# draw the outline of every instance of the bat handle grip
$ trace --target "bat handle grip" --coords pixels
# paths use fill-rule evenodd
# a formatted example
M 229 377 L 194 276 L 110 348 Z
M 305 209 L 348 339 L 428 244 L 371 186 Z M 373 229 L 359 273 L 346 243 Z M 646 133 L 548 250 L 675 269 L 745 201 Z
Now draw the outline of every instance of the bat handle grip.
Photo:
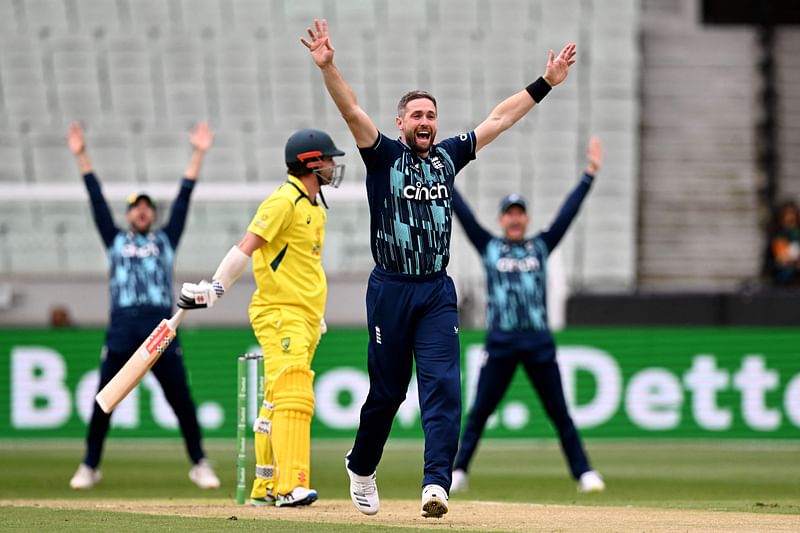
M 186 312 L 186 310 L 181 308 L 168 320 L 168 324 L 171 329 L 174 330 L 176 329 L 183 319 Z

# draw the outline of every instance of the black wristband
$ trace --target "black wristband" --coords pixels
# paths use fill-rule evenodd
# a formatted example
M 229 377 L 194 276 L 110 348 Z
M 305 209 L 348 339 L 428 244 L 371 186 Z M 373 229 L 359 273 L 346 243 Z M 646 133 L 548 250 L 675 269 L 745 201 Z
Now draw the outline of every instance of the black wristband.
M 526 90 L 535 102 L 538 103 L 549 93 L 552 88 L 544 79 L 543 77 L 540 77 L 532 83 L 527 86 Z

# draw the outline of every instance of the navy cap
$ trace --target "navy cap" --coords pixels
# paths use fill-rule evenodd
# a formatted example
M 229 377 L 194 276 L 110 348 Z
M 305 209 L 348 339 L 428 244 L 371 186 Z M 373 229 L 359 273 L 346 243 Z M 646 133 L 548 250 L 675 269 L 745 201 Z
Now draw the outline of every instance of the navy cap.
M 510 194 L 505 197 L 501 201 L 499 210 L 501 214 L 505 213 L 507 210 L 513 206 L 517 206 L 521 207 L 526 212 L 526 203 L 525 199 L 521 196 L 517 194 Z
M 127 209 L 129 210 L 136 206 L 139 202 L 143 200 L 147 202 L 152 209 L 156 210 L 156 205 L 152 198 L 148 194 L 140 192 L 141 193 L 133 193 L 127 197 Z

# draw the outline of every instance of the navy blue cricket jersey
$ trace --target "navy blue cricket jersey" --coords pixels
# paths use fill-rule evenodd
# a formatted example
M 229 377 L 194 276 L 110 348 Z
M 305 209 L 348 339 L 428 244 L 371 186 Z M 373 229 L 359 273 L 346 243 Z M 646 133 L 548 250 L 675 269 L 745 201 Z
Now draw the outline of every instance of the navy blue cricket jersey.
M 452 223 L 451 204 L 455 175 L 470 161 L 475 158 L 476 141 L 474 131 L 449 138 L 432 146 L 427 158 L 422 158 L 401 141 L 390 139 L 380 132 L 373 147 L 358 149 L 367 169 L 366 182 L 371 219 L 371 247 L 373 258 L 377 266 L 387 271 L 420 276 L 433 274 L 444 270 L 448 263 Z
M 177 197 L 173 203 L 169 220 L 163 228 L 143 234 L 116 226 L 97 179 L 92 172 L 83 176 L 89 194 L 94 220 L 107 252 L 110 279 L 110 298 L 111 320 L 106 340 L 109 350 L 128 350 L 136 324 L 144 327 L 171 315 L 173 302 L 173 288 L 172 279 L 176 249 L 183 231 L 188 210 L 189 200 L 195 181 L 187 179 L 182 179 Z
M 487 277 L 488 300 L 487 307 L 487 325 L 489 332 L 549 331 L 546 304 L 546 264 L 548 256 L 559 243 L 577 213 L 593 181 L 593 176 L 584 173 L 579 183 L 567 198 L 549 229 L 521 241 L 511 241 L 493 236 L 481 226 L 459 193 L 454 191 L 452 206 L 468 237 L 481 256 Z

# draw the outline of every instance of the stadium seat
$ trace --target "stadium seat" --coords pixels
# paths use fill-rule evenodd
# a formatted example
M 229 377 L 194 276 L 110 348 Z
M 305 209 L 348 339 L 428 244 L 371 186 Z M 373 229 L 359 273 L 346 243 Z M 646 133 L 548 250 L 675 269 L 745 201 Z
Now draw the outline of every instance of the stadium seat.
M 288 0 L 284 2 L 285 17 L 285 25 L 282 29 L 291 35 L 297 35 L 297 38 L 304 33 L 305 28 L 312 25 L 314 18 L 320 18 L 325 17 L 324 0 L 305 0 L 302 2 Z
M 104 276 L 108 273 L 108 261 L 102 241 L 94 226 L 81 231 L 67 231 L 64 236 L 64 246 L 66 250 L 65 261 L 61 267 L 66 274 L 74 274 Z
M 426 49 L 419 39 L 425 35 L 421 32 L 411 35 L 401 26 L 393 26 L 379 33 L 380 38 L 373 39 L 372 44 L 375 48 L 377 55 L 374 66 L 378 83 L 404 83 L 411 88 L 417 88 L 420 76 L 420 62 Z
M 486 80 L 495 87 L 509 87 L 503 91 L 509 96 L 541 74 L 547 58 L 547 50 L 543 49 L 537 55 L 534 50 L 532 41 L 523 37 L 516 39 L 508 39 L 508 35 L 504 32 L 485 33 L 479 42 L 480 54 L 483 62 L 481 66 Z
M 61 0 L 27 0 L 19 4 L 24 10 L 28 28 L 43 38 L 55 33 L 67 31 L 69 20 L 66 9 L 66 3 Z
M 57 35 L 47 42 L 47 54 L 52 57 L 53 75 L 56 86 L 56 92 L 58 107 L 62 121 L 91 121 L 102 115 L 100 85 L 94 43 L 87 37 L 81 36 Z
M 34 217 L 31 210 L 30 201 L 4 201 L 0 203 L 0 240 L 12 232 L 17 233 L 23 233 L 27 231 L 31 231 L 35 228 Z
M 0 31 L 3 35 L 16 32 L 19 26 L 18 24 L 15 6 L 13 2 L 0 2 Z
M 115 115 L 121 120 L 126 122 L 130 126 L 136 125 L 138 127 L 145 125 L 152 124 L 155 120 L 154 93 L 151 83 L 122 83 L 111 85 L 111 97 L 112 105 Z
M 169 28 L 173 21 L 169 2 L 162 0 L 138 0 L 128 3 L 131 18 L 130 23 L 131 31 L 133 35 L 163 35 L 167 33 L 166 29 Z
M 163 68 L 164 81 L 168 85 L 172 83 L 194 83 L 203 84 L 205 77 L 205 49 L 202 45 L 200 39 L 196 36 L 186 32 L 175 32 L 164 38 L 160 45 L 159 50 Z
M 217 243 L 216 262 L 218 262 L 229 248 L 240 240 L 246 229 L 260 202 L 272 192 L 273 188 L 267 187 L 261 196 L 258 191 L 254 191 L 254 202 L 232 201 L 215 202 L 205 205 L 205 225 L 192 230 L 201 229 L 208 237 L 210 241 Z M 198 201 L 198 206 L 202 203 Z
M 130 123 L 135 122 L 141 124 L 151 124 L 155 121 L 156 103 L 158 93 L 152 79 L 150 50 L 145 40 L 141 37 L 127 36 L 111 38 L 108 43 L 106 56 L 111 103 L 111 107 L 115 116 Z
M 189 160 L 191 150 L 188 138 L 188 129 L 181 132 L 174 130 L 168 131 L 147 131 L 144 136 L 144 157 L 146 182 L 152 182 L 177 183 Z
M 57 91 L 60 112 L 63 122 L 70 122 L 79 121 L 84 122 L 91 122 L 99 119 L 103 116 L 103 112 L 101 108 L 100 93 L 96 84 L 71 84 L 58 86 Z
M 265 136 L 262 133 L 262 140 L 257 149 L 257 154 L 258 174 L 259 182 L 263 182 L 277 185 L 286 179 L 286 168 L 284 154 L 284 144 L 288 135 L 281 135 L 279 140 L 276 136 L 272 141 L 263 140 Z
M 202 229 L 195 223 L 187 221 L 186 227 L 179 243 L 175 266 L 176 273 L 175 278 L 176 283 L 188 281 L 190 277 L 207 277 L 212 274 L 227 251 L 242 238 L 240 234 L 237 238 L 231 238 L 232 234 L 228 231 L 221 231 Z M 196 204 L 190 208 L 190 213 L 198 208 Z M 246 229 L 246 224 L 241 227 L 242 236 Z
M 233 14 L 233 20 L 234 26 L 243 36 L 248 37 L 259 35 L 265 36 L 271 32 L 273 26 L 279 26 L 283 25 L 283 17 L 282 2 L 265 2 L 262 0 L 236 0 L 231 3 L 229 8 Z
M 23 156 L 22 147 L 17 134 L 8 132 L 0 132 L 0 162 L 0 184 L 25 183 L 27 180 Z
M 134 161 L 133 153 L 134 145 L 133 137 L 124 129 L 120 128 L 96 127 L 90 123 L 86 130 L 86 143 L 97 174 L 103 182 L 137 183 L 137 167 Z
M 231 128 L 240 128 L 244 127 L 251 130 L 259 123 L 259 117 L 265 116 L 260 107 L 262 103 L 258 93 L 258 86 L 253 83 L 237 83 L 223 82 L 218 85 L 219 93 L 219 112 L 224 126 Z
M 108 2 L 92 0 L 73 0 L 75 6 L 77 11 L 77 18 L 79 30 L 83 35 L 92 35 L 98 37 L 116 34 L 121 26 L 121 22 L 118 11 L 119 2 Z
M 376 27 L 375 10 L 374 2 L 370 1 L 356 0 L 337 0 L 332 6 L 334 9 L 331 15 L 324 14 L 333 25 L 335 22 L 336 34 L 343 33 L 361 32 L 364 28 L 374 29 Z M 305 26 L 309 25 L 314 21 L 310 20 Z
M 258 78 L 258 69 L 257 47 L 260 43 L 251 38 L 236 38 L 230 37 L 218 41 L 214 47 L 217 79 L 218 83 L 247 83 L 254 84 Z
M 38 41 L 29 36 L 3 36 L 0 45 L 0 63 L 4 103 L 10 122 L 15 126 L 23 124 L 43 124 L 50 121 L 50 111 L 47 99 L 44 65 Z
M 142 37 L 134 36 L 116 36 L 109 39 L 107 46 L 107 61 L 111 83 L 120 82 L 150 80 L 151 50 L 146 41 Z
M 74 201 L 41 201 L 35 200 L 31 202 L 31 211 L 34 215 L 34 224 L 30 229 L 50 233 L 61 231 L 78 233 L 95 232 L 91 211 L 87 209 L 88 203 L 88 194 L 84 194 L 86 200 Z M 76 186 L 84 192 L 83 184 L 76 167 L 74 178 Z M 100 175 L 101 182 L 105 181 L 101 173 Z M 100 242 L 99 237 L 96 242 Z
M 242 136 L 237 130 L 226 130 L 214 129 L 214 136 L 212 148 L 206 154 L 200 176 L 201 181 L 235 184 L 245 182 L 247 175 L 245 161 L 243 157 L 243 141 Z
M 221 34 L 222 25 L 225 18 L 220 0 L 181 0 L 180 4 L 184 30 L 199 34 L 204 34 L 210 31 L 216 36 Z
M 427 17 L 434 19 L 430 22 L 439 26 L 459 28 L 461 32 L 468 33 L 483 25 L 485 21 L 481 16 L 487 4 L 491 6 L 492 2 L 465 2 L 461 0 L 438 0 L 427 4 L 425 11 Z M 460 32 L 452 32 L 458 36 Z
M 488 18 L 488 27 L 492 33 L 500 33 L 508 35 L 520 35 L 527 29 L 535 23 L 534 14 L 540 15 L 542 0 L 493 0 L 490 2 L 485 2 L 489 9 Z M 486 21 L 481 21 L 486 25 Z
M 167 117 L 170 123 L 182 127 L 188 127 L 199 121 L 208 121 L 210 116 L 209 104 L 206 99 L 205 85 L 189 83 L 183 84 L 174 83 L 166 86 Z
M 77 181 L 79 177 L 76 162 L 68 147 L 66 137 L 66 128 L 60 128 L 56 131 L 47 131 L 35 132 L 30 135 L 30 142 L 35 180 L 42 183 L 51 182 L 66 182 Z
M 272 80 L 271 88 L 272 94 L 272 116 L 275 122 L 271 124 L 264 124 L 263 128 L 287 132 L 291 132 L 304 127 L 312 127 L 316 122 L 313 116 L 313 89 L 307 81 L 301 81 L 308 73 L 304 70 L 295 73 L 289 80 L 289 74 L 284 78 Z
M 427 0 L 406 0 L 402 2 L 388 1 L 384 3 L 376 3 L 376 10 L 378 11 L 379 23 L 385 23 L 389 28 L 406 31 L 410 28 L 426 28 L 429 22 L 428 4 Z M 391 41 L 396 45 L 405 41 Z M 385 16 L 385 21 L 379 18 Z M 406 40 L 406 44 L 410 41 Z M 400 46 L 397 48 L 404 48 Z
M 66 247 L 63 241 L 63 234 L 59 235 L 55 232 L 39 232 L 25 231 L 23 232 L 9 232 L 4 238 L 11 253 L 9 257 L 4 258 L 9 273 L 26 275 L 35 274 L 50 274 L 63 272 L 62 266 L 66 256 Z

